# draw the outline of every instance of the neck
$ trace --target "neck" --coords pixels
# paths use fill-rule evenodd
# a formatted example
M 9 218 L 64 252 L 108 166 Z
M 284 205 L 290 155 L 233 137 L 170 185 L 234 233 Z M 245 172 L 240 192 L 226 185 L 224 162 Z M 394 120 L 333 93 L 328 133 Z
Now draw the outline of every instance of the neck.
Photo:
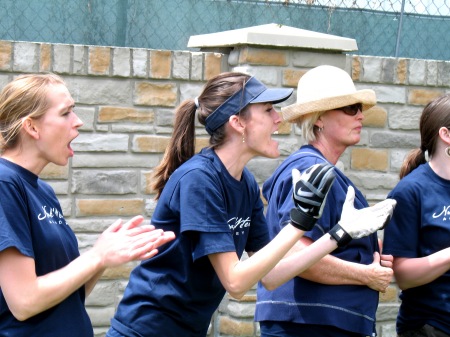
M 230 175 L 234 178 L 239 181 L 240 180 L 245 166 L 251 158 L 246 154 L 239 150 L 239 145 L 235 146 L 234 145 L 232 150 L 230 147 L 224 146 L 219 148 L 215 150 L 216 153 L 226 168 Z
M 315 140 L 317 141 L 310 142 L 309 144 L 321 152 L 322 154 L 331 164 L 336 165 L 340 157 L 345 150 L 345 148 L 341 149 L 336 148 L 334 147 L 328 146 L 321 141 L 319 140 Z
M 8 150 L 10 151 L 5 151 L 5 153 L 0 157 L 20 166 L 37 175 L 39 175 L 46 165 L 47 164 L 40 163 L 36 161 L 30 160 L 30 158 L 35 158 L 31 155 L 26 155 L 19 150 Z
M 444 154 L 439 156 L 434 156 L 430 159 L 429 164 L 433 171 L 439 176 L 444 179 L 449 180 L 450 180 L 450 158 Z

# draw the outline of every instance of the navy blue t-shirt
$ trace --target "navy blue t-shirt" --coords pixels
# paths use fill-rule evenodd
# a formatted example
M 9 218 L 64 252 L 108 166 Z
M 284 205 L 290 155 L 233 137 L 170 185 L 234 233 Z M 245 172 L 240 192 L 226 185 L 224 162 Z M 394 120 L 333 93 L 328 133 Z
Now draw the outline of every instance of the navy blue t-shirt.
M 262 285 L 258 283 L 255 321 L 273 321 L 334 326 L 347 331 L 369 335 L 375 331 L 375 316 L 379 297 L 378 293 L 366 286 L 352 285 L 325 285 L 296 277 L 273 291 L 266 290 Z M 292 169 L 297 168 L 301 173 L 314 164 L 327 162 L 321 153 L 311 145 L 307 145 L 289 156 L 263 185 L 263 195 L 268 201 L 266 218 L 269 228 L 270 237 L 273 238 L 290 220 L 290 211 L 294 206 L 292 196 Z M 338 223 L 349 185 L 355 187 L 355 208 L 360 209 L 368 206 L 367 202 L 361 193 L 353 184 L 339 169 L 335 167 L 336 179 L 328 194 L 322 216 L 312 230 L 304 235 L 314 241 L 320 238 Z M 377 234 L 373 234 L 367 237 L 351 241 L 346 247 L 336 249 L 332 254 L 339 259 L 367 265 L 373 262 L 373 253 L 378 250 Z
M 384 241 L 384 252 L 395 257 L 416 258 L 428 256 L 450 246 L 450 181 L 442 178 L 435 174 L 428 163 L 421 165 L 401 180 L 389 195 L 389 197 L 395 199 L 397 203 L 392 219 L 385 230 Z M 418 328 L 426 324 L 430 324 L 450 335 L 450 270 L 435 280 L 427 284 L 402 291 L 400 296 L 401 304 L 397 320 L 397 329 L 399 333 Z
M 124 336 L 158 336 L 173 337 L 205 336 L 212 316 L 226 292 L 211 264 L 207 255 L 216 253 L 236 251 L 240 258 L 244 251 L 253 252 L 258 250 L 268 243 L 268 235 L 259 188 L 254 178 L 246 168 L 239 182 L 231 176 L 213 150 L 204 149 L 176 170 L 171 176 L 163 190 L 152 218 L 152 224 L 167 231 L 175 231 L 176 239 L 162 247 L 156 256 L 142 263 L 133 270 L 123 298 L 111 323 L 112 327 Z
M 79 256 L 78 246 L 76 237 L 64 218 L 60 205 L 51 187 L 31 172 L 19 166 L 4 159 L 0 158 L 0 251 L 13 247 L 17 249 L 20 253 L 35 260 L 36 272 L 37 276 L 44 275 L 63 267 Z M 59 304 L 35 316 L 23 321 L 16 320 L 8 308 L 6 301 L 0 288 L 0 337 L 6 336 L 23 337 L 37 336 L 72 337 L 84 337 L 93 336 L 92 325 L 84 306 L 85 294 L 84 287 L 82 287 Z

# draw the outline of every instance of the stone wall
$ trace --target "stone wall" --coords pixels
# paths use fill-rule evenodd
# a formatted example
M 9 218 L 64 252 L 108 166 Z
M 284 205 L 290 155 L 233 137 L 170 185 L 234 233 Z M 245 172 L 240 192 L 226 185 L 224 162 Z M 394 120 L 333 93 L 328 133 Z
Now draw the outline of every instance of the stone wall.
M 405 154 L 419 144 L 418 119 L 424 105 L 433 98 L 449 91 L 450 62 L 427 60 L 385 58 L 365 56 L 359 57 L 342 54 L 290 49 L 264 49 L 247 46 L 238 47 L 227 53 L 174 51 L 0 41 L 0 87 L 20 73 L 53 71 L 65 79 L 76 102 L 76 112 L 84 122 L 80 135 L 72 144 L 76 154 L 67 167 L 47 166 L 42 175 L 54 188 L 61 202 L 65 216 L 79 238 L 80 249 L 84 250 L 92 245 L 100 232 L 117 218 L 127 219 L 140 213 L 150 219 L 155 206 L 152 191 L 149 186 L 152 170 L 161 159 L 171 134 L 174 108 L 183 100 L 197 96 L 206 80 L 222 71 L 233 70 L 248 71 L 269 86 L 296 87 L 298 80 L 307 69 L 322 64 L 332 64 L 347 70 L 352 76 L 358 88 L 370 88 L 375 89 L 379 104 L 367 112 L 360 144 L 349 149 L 342 157 L 339 164 L 372 203 L 383 199 L 398 180 L 398 171 Z M 103 336 L 126 284 L 133 263 L 122 267 L 108 270 L 86 302 L 97 336 Z M 258 327 L 253 321 L 255 293 L 252 289 L 242 300 L 237 301 L 226 296 L 211 324 L 209 336 L 259 336 Z M 248 165 L 260 183 L 266 179 L 284 157 L 299 147 L 299 130 L 285 122 L 280 128 L 278 137 L 282 156 L 279 160 L 255 158 Z M 398 289 L 393 282 L 385 294 L 380 294 L 380 304 L 377 316 L 379 335 L 383 337 L 395 337 L 395 318 L 398 307 Z M 207 133 L 199 126 L 197 148 L 205 146 L 208 141 Z M 286 103 L 295 102 L 295 96 Z

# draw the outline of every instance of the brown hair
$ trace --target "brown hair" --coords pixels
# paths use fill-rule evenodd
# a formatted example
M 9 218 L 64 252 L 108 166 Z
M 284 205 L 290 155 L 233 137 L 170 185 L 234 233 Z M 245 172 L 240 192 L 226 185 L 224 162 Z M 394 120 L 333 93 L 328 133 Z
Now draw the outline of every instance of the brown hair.
M 164 187 L 171 174 L 181 165 L 194 155 L 195 151 L 195 112 L 198 111 L 198 119 L 202 126 L 206 124 L 205 119 L 212 113 L 223 103 L 236 92 L 241 90 L 250 77 L 249 75 L 236 72 L 227 72 L 218 75 L 207 82 L 203 89 L 202 93 L 197 98 L 199 107 L 197 107 L 194 99 L 190 99 L 183 102 L 178 106 L 175 112 L 175 119 L 173 133 L 161 163 L 155 168 L 152 188 L 157 192 L 156 199 L 159 198 Z M 225 124 L 213 132 L 209 141 L 211 148 L 219 148 L 225 141 Z M 241 111 L 235 111 L 244 117 L 246 108 Z
M 425 152 L 428 152 L 428 156 L 431 157 L 435 154 L 436 146 L 439 136 L 439 129 L 442 127 L 450 127 L 450 95 L 443 95 L 428 103 L 425 107 L 421 115 L 419 127 L 421 139 L 420 148 L 414 149 L 408 154 L 403 163 L 399 175 L 401 179 L 411 172 L 421 164 L 426 163 Z
M 4 87 L 0 94 L 0 153 L 3 153 L 5 149 L 10 149 L 15 147 L 19 141 L 19 135 L 22 124 L 22 120 L 27 117 L 36 118 L 40 118 L 49 108 L 48 92 L 51 85 L 58 84 L 65 85 L 64 81 L 58 76 L 54 74 L 28 74 L 19 76 Z

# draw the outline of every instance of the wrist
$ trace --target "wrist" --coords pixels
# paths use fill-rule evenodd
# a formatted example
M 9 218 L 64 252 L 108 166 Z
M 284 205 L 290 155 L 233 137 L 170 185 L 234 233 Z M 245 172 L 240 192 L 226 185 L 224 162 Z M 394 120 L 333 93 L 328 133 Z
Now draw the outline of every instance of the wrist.
M 317 221 L 318 220 L 314 217 L 302 212 L 296 208 L 292 208 L 290 213 L 291 223 L 293 226 L 299 229 L 304 231 L 308 231 L 312 229 Z
M 338 223 L 329 231 L 330 237 L 337 241 L 338 247 L 342 247 L 347 245 L 352 239 L 350 235 L 341 227 L 339 223 Z

